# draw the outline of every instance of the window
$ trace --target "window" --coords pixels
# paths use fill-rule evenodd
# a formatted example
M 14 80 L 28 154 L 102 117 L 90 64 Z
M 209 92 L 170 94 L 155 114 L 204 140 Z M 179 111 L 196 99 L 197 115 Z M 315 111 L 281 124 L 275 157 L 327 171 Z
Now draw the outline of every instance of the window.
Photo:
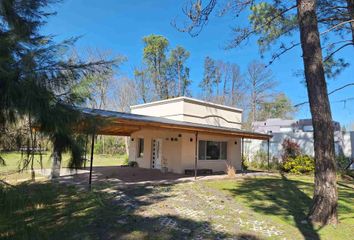
M 200 140 L 199 143 L 199 150 L 198 154 L 199 160 L 226 160 L 227 158 L 227 142 L 212 141 L 208 141 Z
M 139 138 L 138 141 L 138 157 L 143 157 L 144 151 L 144 140 L 143 138 Z

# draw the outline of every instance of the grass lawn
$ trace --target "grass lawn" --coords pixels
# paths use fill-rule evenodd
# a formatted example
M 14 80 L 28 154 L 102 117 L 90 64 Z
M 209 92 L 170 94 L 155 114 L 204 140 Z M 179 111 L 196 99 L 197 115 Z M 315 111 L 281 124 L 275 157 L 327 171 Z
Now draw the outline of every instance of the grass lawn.
M 113 218 L 122 215 L 122 209 L 117 206 L 111 204 L 102 193 L 79 191 L 74 186 L 62 186 L 57 184 L 46 182 L 39 182 L 35 183 L 24 183 L 11 187 L 0 183 L 0 207 L 1 211 L 0 218 L 0 239 L 99 239 L 95 236 L 105 236 L 105 231 L 116 223 Z
M 312 178 L 301 176 L 291 176 L 285 177 L 275 176 L 240 179 L 209 181 L 201 181 L 168 185 L 146 186 L 142 185 L 119 188 L 115 184 L 107 182 L 94 186 L 93 191 L 80 190 L 75 186 L 60 185 L 54 182 L 47 181 L 35 182 L 26 182 L 12 186 L 0 182 L 0 239 L 248 239 L 252 240 L 269 239 L 336 239 L 347 240 L 352 239 L 352 230 L 354 226 L 354 192 L 352 183 L 345 181 L 339 181 L 339 218 L 341 223 L 337 227 L 329 226 L 320 229 L 303 221 L 308 208 L 313 185 Z
M 21 161 L 21 152 L 11 152 L 9 153 L 1 153 L 1 155 L 5 160 L 6 166 L 0 166 L 0 174 L 3 173 L 17 171 L 19 168 L 20 164 L 23 164 L 23 161 Z M 125 156 L 121 155 L 99 154 L 95 154 L 93 164 L 95 166 L 115 166 L 120 165 L 123 163 Z M 43 168 L 51 168 L 51 152 L 45 152 L 42 157 L 42 162 Z M 62 167 L 67 167 L 69 162 L 69 158 L 70 158 L 69 154 L 63 154 Z M 38 153 L 35 156 L 34 169 L 40 169 L 41 165 L 40 164 L 40 157 Z M 86 164 L 89 165 L 89 160 Z M 26 155 L 23 156 L 26 157 Z
M 0 180 L 4 180 L 12 184 L 26 180 L 31 178 L 31 174 L 27 171 L 19 172 L 20 167 L 21 168 L 24 161 L 21 158 L 21 153 L 17 152 L 12 152 L 8 153 L 1 153 L 1 155 L 5 160 L 6 166 L 0 166 Z M 93 166 L 115 166 L 122 165 L 124 162 L 125 155 L 94 154 Z M 42 156 L 42 168 L 51 168 L 51 155 L 49 152 L 45 152 Z M 67 167 L 69 162 L 70 154 L 63 154 L 62 167 Z M 37 153 L 35 156 L 34 167 L 36 169 L 41 169 L 40 157 Z M 44 177 L 39 174 L 36 174 L 36 180 L 45 180 Z M 89 161 L 87 161 L 87 168 L 89 165 Z M 27 168 L 28 170 L 31 168 Z
M 238 202 L 259 215 L 265 216 L 285 226 L 289 232 L 293 233 L 293 236 L 301 236 L 306 239 L 326 239 L 331 240 L 336 239 L 340 240 L 347 239 L 353 239 L 354 219 L 354 186 L 353 182 L 343 181 L 338 181 L 339 201 L 339 219 L 340 223 L 337 227 L 329 226 L 321 228 L 312 225 L 304 221 L 309 208 L 313 192 L 313 177 L 305 176 L 280 176 L 278 177 L 262 177 L 233 180 L 211 181 L 206 183 L 208 187 L 214 188 L 222 191 L 231 196 Z

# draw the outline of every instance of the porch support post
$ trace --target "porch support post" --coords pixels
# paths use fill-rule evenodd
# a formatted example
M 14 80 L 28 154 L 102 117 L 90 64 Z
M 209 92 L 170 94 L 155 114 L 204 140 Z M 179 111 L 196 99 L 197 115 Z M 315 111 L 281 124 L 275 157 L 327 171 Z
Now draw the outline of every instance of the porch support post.
M 196 132 L 195 137 L 195 160 L 194 169 L 195 181 L 197 177 L 198 161 L 198 132 Z
M 85 148 L 84 163 L 84 168 L 86 168 L 87 156 L 87 151 L 88 139 L 89 135 L 87 133 L 85 141 Z
M 241 141 L 241 169 L 243 173 L 244 171 L 244 139 L 242 136 Z
M 95 133 L 93 133 L 92 136 L 91 150 L 90 165 L 89 181 L 89 188 L 91 191 L 92 175 L 93 159 L 94 151 L 94 143 Z
M 268 138 L 267 143 L 267 158 L 268 168 L 268 172 L 270 169 L 270 141 Z

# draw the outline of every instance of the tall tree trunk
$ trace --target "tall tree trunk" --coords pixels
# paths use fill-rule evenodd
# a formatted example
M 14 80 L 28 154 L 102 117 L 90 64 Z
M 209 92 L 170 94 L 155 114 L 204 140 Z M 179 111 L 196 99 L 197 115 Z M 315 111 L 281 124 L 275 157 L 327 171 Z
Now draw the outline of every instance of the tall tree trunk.
M 61 162 L 62 158 L 61 152 L 58 147 L 58 145 L 57 147 L 54 140 L 53 153 L 52 159 L 53 158 L 52 164 L 51 175 L 51 179 L 58 178 L 60 175 Z
M 316 0 L 297 0 L 297 7 L 304 66 L 305 70 L 305 75 L 314 131 L 315 168 L 315 181 L 313 203 L 309 213 L 309 219 L 313 222 L 323 225 L 331 223 L 335 224 L 338 222 L 337 211 L 337 204 L 338 196 L 336 182 L 335 155 L 334 146 L 334 137 L 331 112 L 327 91 L 327 86 L 324 73 L 323 63 L 320 40 L 317 21 L 316 8 Z
M 31 165 L 31 180 L 34 181 L 35 181 L 34 161 L 34 154 L 36 142 L 35 135 L 33 138 L 33 132 L 32 123 L 31 114 L 29 114 L 28 120 L 29 124 L 30 140 L 30 145 L 29 143 L 27 147 L 30 148 L 30 154 L 27 155 L 28 161 L 30 161 Z

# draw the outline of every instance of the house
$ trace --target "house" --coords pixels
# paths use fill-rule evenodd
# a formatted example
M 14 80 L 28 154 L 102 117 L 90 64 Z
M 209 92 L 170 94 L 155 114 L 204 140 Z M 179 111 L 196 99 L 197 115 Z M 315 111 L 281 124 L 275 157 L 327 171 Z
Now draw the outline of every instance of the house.
M 95 134 L 129 136 L 129 161 L 136 161 L 139 167 L 156 169 L 176 173 L 183 173 L 187 170 L 197 171 L 197 169 L 210 170 L 214 172 L 225 171 L 228 164 L 241 170 L 242 144 L 244 138 L 268 140 L 271 135 L 241 130 L 242 109 L 212 103 L 186 97 L 179 97 L 170 99 L 143 104 L 131 106 L 131 113 L 126 113 L 92 109 L 80 109 L 84 114 L 96 117 L 101 125 L 95 126 Z
M 200 132 L 196 136 L 196 132 L 184 131 L 176 131 L 161 129 L 144 129 L 134 132 L 131 136 L 130 155 L 130 161 L 136 161 L 140 167 L 147 168 L 167 168 L 170 172 L 183 173 L 187 169 L 193 169 L 195 164 L 195 151 L 198 152 L 197 166 L 201 169 L 210 169 L 215 172 L 225 171 L 227 164 L 233 165 L 236 169 L 241 169 L 241 135 L 237 136 L 219 133 Z M 134 114 L 147 115 L 187 123 L 192 123 L 198 126 L 209 127 L 218 130 L 230 131 L 242 133 L 241 128 L 242 110 L 237 108 L 225 106 L 185 97 L 176 98 L 138 105 L 131 106 L 131 112 Z M 253 133 L 249 133 L 255 137 L 259 135 Z M 196 140 L 197 138 L 198 144 L 196 149 Z
M 252 123 L 252 129 L 257 132 L 266 133 L 280 133 L 301 132 L 313 132 L 312 120 L 310 119 L 289 120 L 285 119 L 276 118 L 272 118 L 264 121 L 256 121 Z M 332 124 L 335 132 L 336 132 L 341 130 L 340 123 L 333 120 Z

